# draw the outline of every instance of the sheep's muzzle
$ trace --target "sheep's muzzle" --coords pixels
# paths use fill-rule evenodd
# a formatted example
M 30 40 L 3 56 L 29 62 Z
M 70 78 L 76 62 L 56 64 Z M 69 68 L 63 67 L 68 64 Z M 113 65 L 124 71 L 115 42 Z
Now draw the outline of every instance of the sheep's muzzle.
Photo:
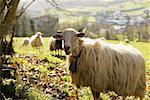
M 65 49 L 65 53 L 68 55 L 70 54 L 70 50 L 69 52 L 70 47 L 65 46 L 64 49 Z

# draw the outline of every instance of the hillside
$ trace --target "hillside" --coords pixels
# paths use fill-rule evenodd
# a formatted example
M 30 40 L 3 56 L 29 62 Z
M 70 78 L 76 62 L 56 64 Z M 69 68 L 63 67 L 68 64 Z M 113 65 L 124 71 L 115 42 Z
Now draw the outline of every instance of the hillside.
M 58 10 L 53 7 L 45 0 L 36 0 L 28 9 L 27 11 L 31 17 L 35 17 L 49 14 L 59 16 L 59 18 L 63 18 L 63 19 L 71 15 L 76 16 L 92 16 L 94 14 L 98 13 L 102 13 L 106 11 L 118 11 L 116 10 L 122 11 L 130 15 L 138 15 L 143 14 L 143 11 L 148 8 L 149 8 L 150 2 L 150 0 L 116 0 L 82 0 L 57 0 L 55 1 L 58 5 L 61 8 L 66 10 L 67 12 L 61 12 L 63 11 Z M 23 3 L 24 0 L 19 4 L 22 5 L 23 5 L 24 1 Z M 69 12 L 68 14 L 68 10 Z
M 132 6 L 135 7 L 135 4 L 131 4 L 134 2 L 129 2 L 132 0 L 102 0 L 104 1 L 100 0 L 55 0 L 55 1 L 59 6 L 60 7 L 64 9 L 65 9 L 69 10 L 68 9 L 72 10 L 73 13 L 74 11 L 78 10 L 95 11 L 95 10 L 100 11 L 102 9 L 106 9 L 110 10 L 111 9 L 115 9 L 123 5 L 125 6 L 124 8 L 126 9 L 127 7 L 132 8 Z M 46 9 L 52 9 L 53 7 L 45 0 L 37 0 L 28 8 L 27 12 L 32 16 L 39 16 L 39 13 L 45 10 Z M 27 3 L 31 1 L 32 0 L 24 1 L 26 0 L 21 0 L 20 7 L 25 3 L 27 4 Z M 142 0 L 142 2 L 147 2 L 143 4 L 145 5 L 144 6 L 148 7 L 148 5 L 150 2 L 149 0 Z

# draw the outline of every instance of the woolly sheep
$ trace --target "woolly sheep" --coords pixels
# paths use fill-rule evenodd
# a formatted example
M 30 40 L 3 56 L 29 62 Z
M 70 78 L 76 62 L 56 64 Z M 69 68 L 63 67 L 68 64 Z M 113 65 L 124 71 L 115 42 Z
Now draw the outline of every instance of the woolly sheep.
M 41 32 L 37 32 L 36 34 L 31 37 L 30 42 L 32 47 L 39 47 L 43 45 L 42 33 Z
M 106 38 L 104 37 L 99 38 L 102 40 L 106 40 Z
M 57 33 L 50 37 L 50 43 L 49 41 L 50 45 L 49 44 L 50 48 L 49 48 L 52 52 L 53 50 L 58 51 L 58 55 L 59 55 L 59 51 L 62 50 L 63 50 L 62 43 L 62 36 L 61 32 L 57 32 Z M 62 55 L 62 52 L 61 53 Z
M 30 38 L 24 38 L 22 43 L 23 47 L 24 45 L 28 45 L 30 41 Z
M 131 46 L 125 46 L 122 44 L 115 44 L 105 43 L 105 42 L 98 39 L 94 40 L 87 38 L 82 37 L 86 34 L 77 32 L 76 30 L 71 28 L 68 28 L 63 31 L 63 35 L 65 50 L 66 54 L 69 54 L 69 68 L 72 80 L 72 83 L 76 85 L 77 86 L 89 86 L 91 89 L 93 96 L 95 100 L 100 99 L 99 94 L 100 96 L 100 92 L 104 92 L 113 91 L 124 98 L 127 96 L 134 95 L 132 96 L 143 98 L 145 94 L 146 83 L 145 74 L 145 66 L 144 59 L 140 52 Z
M 125 39 L 124 42 L 126 43 L 130 43 L 129 39 Z
M 138 42 L 139 42 L 139 39 L 136 39 L 133 41 Z

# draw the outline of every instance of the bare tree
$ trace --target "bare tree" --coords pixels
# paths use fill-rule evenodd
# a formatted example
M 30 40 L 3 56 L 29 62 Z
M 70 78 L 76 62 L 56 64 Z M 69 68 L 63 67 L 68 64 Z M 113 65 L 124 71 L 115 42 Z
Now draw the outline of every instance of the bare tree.
M 60 7 L 58 3 L 54 0 L 45 0 L 49 5 L 50 3 L 50 7 L 51 6 L 57 10 L 60 11 L 62 11 L 64 14 L 72 16 L 72 13 L 69 11 Z

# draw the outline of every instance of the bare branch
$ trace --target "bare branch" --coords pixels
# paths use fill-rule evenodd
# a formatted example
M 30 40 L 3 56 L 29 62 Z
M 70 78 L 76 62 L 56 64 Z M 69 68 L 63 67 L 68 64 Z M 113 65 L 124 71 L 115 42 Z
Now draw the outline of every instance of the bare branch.
M 24 8 L 23 6 L 19 15 L 17 15 L 16 19 L 18 19 L 28 8 L 35 0 L 33 0 Z M 25 5 L 25 4 L 24 3 L 24 5 Z
M 56 2 L 55 0 L 50 0 L 52 1 L 46 0 L 45 1 L 49 3 L 47 4 L 49 4 L 53 7 L 60 11 L 62 11 L 67 13 L 71 15 L 72 15 L 71 12 L 60 7 L 59 6 Z
M 23 11 L 26 4 L 27 4 L 27 0 L 22 6 L 19 12 L 22 12 Z
M 6 0 L 2 0 L 1 2 L 0 0 L 0 13 L 2 13 L 5 8 Z

